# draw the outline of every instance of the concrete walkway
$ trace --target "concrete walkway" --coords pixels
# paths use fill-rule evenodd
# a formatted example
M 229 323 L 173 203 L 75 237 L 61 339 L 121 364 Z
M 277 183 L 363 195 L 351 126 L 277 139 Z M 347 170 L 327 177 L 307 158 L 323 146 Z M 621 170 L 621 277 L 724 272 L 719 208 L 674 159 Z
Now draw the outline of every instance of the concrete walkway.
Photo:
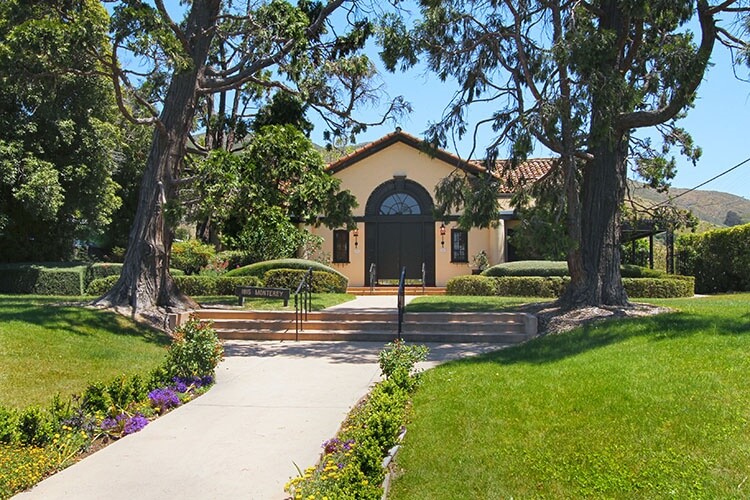
M 377 355 L 384 345 L 377 343 L 349 342 L 277 342 L 227 341 L 225 359 L 217 369 L 217 383 L 208 393 L 156 420 L 140 432 L 122 439 L 38 484 L 35 488 L 16 497 L 23 499 L 109 499 L 113 500 L 181 498 L 186 499 L 284 499 L 283 485 L 297 473 L 295 464 L 303 469 L 316 463 L 324 441 L 334 436 L 349 410 L 380 377 Z M 430 359 L 425 368 L 446 360 L 498 349 L 498 345 L 457 344 L 453 345 L 431 345 Z M 375 301 L 359 301 L 364 309 L 376 307 Z M 387 300 L 377 296 L 382 307 L 390 307 Z

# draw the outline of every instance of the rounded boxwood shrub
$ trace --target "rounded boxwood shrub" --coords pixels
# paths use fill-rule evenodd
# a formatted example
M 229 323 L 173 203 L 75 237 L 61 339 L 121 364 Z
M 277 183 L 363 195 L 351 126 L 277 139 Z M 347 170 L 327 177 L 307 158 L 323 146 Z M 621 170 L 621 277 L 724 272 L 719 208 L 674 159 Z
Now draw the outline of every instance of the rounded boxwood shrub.
M 317 293 L 345 293 L 348 286 L 348 279 L 344 276 L 338 273 L 333 273 L 325 271 L 315 271 L 314 269 L 312 279 L 312 292 Z M 288 288 L 293 292 L 295 291 L 306 272 L 305 270 L 295 269 L 271 269 L 265 273 L 264 278 L 265 285 L 269 287 L 280 288 Z
M 279 259 L 259 262 L 226 272 L 225 276 L 256 276 L 262 279 L 266 272 L 273 269 L 295 269 L 306 270 L 311 268 L 315 271 L 322 271 L 336 274 L 344 278 L 345 276 L 335 269 L 319 262 L 305 259 L 289 258 L 291 259 Z
M 501 263 L 493 266 L 480 273 L 484 276 L 496 277 L 507 276 L 569 276 L 567 262 L 563 261 L 518 261 Z

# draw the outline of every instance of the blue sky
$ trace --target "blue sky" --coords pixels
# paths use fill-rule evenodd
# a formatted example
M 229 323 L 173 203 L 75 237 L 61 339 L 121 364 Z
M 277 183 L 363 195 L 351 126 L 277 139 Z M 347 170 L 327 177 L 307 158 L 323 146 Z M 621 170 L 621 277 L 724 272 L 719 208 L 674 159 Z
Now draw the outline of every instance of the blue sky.
M 704 150 L 702 157 L 696 166 L 686 159 L 676 156 L 679 171 L 672 183 L 672 187 L 691 188 L 726 170 L 750 157 L 750 82 L 740 81 L 734 76 L 728 51 L 718 46 L 712 59 L 715 64 L 709 71 L 699 89 L 696 106 L 680 124 L 692 134 L 694 141 Z M 425 72 L 423 68 L 416 68 L 405 73 L 390 74 L 382 71 L 383 81 L 390 96 L 402 95 L 413 105 L 413 112 L 398 122 L 403 130 L 420 137 L 430 122 L 438 121 L 446 105 L 457 88 L 455 82 L 441 82 L 435 76 Z M 729 192 L 750 199 L 750 161 L 743 166 L 708 184 L 700 189 Z M 372 128 L 357 137 L 358 142 L 372 141 L 394 130 L 394 125 L 390 124 Z M 454 147 L 446 148 L 464 158 L 471 152 L 472 144 L 471 138 L 467 137 Z M 749 71 L 747 67 L 739 67 L 737 73 L 747 79 Z M 488 129 L 479 139 L 489 143 L 492 132 Z M 322 142 L 322 129 L 313 132 L 313 139 Z M 484 149 L 480 143 L 473 157 L 480 157 Z M 548 156 L 549 152 L 540 148 L 535 152 L 539 156 Z M 477 114 L 476 119 L 484 117 Z
M 732 70 L 729 52 L 717 43 L 712 61 L 714 65 L 707 73 L 698 91 L 696 106 L 680 124 L 692 134 L 694 140 L 703 150 L 702 157 L 696 166 L 677 155 L 678 173 L 672 183 L 673 187 L 692 188 L 745 160 L 750 158 L 750 82 L 737 80 Z M 389 74 L 383 70 L 375 50 L 370 50 L 370 56 L 380 69 L 386 91 L 392 97 L 401 95 L 413 106 L 413 112 L 398 122 L 404 131 L 420 137 L 430 123 L 439 120 L 446 105 L 457 88 L 455 82 L 443 83 L 419 67 L 404 73 Z M 732 193 L 750 199 L 750 161 L 742 166 L 701 188 Z M 373 141 L 394 130 L 394 125 L 389 123 L 378 127 L 372 127 L 357 137 L 358 142 Z M 469 136 L 454 147 L 446 148 L 462 157 L 467 157 L 473 148 Z M 184 8 L 176 0 L 167 0 L 167 6 L 177 19 Z M 481 138 L 474 157 L 481 156 L 484 149 L 482 142 L 488 143 L 491 137 L 489 129 Z M 311 136 L 317 143 L 323 144 L 323 125 L 318 125 Z M 750 70 L 745 66 L 737 69 L 739 76 L 750 80 Z M 365 116 L 380 115 L 381 109 L 362 110 Z M 549 152 L 539 149 L 536 153 L 540 156 L 548 156 Z M 476 119 L 485 117 L 477 114 Z

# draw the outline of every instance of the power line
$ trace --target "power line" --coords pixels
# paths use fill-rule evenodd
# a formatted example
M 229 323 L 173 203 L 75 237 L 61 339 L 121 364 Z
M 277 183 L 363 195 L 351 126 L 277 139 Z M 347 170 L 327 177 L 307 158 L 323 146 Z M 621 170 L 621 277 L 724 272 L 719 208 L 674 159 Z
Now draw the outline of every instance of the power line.
M 688 189 L 681 193 L 673 197 L 668 200 L 655 205 L 655 207 L 666 204 L 676 199 L 705 185 L 717 179 L 738 168 L 742 166 L 746 163 L 750 162 L 750 157 L 728 169 L 692 188 Z

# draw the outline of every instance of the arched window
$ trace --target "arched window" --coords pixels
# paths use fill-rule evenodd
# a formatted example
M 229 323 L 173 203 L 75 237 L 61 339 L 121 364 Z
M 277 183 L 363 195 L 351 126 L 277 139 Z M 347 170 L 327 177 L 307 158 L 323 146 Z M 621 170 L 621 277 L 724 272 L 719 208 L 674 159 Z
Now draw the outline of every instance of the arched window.
M 421 213 L 420 206 L 417 200 L 409 194 L 401 192 L 389 195 L 381 204 L 379 211 L 379 215 L 420 215 Z

